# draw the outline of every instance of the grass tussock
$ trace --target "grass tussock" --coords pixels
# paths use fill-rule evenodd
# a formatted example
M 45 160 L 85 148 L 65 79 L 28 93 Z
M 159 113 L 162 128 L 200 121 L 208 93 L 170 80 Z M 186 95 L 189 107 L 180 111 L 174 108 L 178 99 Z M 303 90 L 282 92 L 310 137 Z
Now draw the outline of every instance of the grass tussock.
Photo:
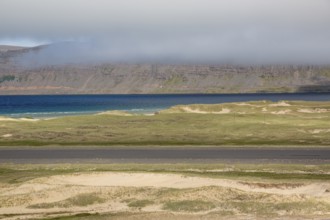
M 84 193 L 67 199 L 66 200 L 52 203 L 45 203 L 35 204 L 28 206 L 28 208 L 35 209 L 40 209 L 59 208 L 66 208 L 75 206 L 82 207 L 100 203 L 104 203 L 106 200 L 100 197 L 101 196 L 95 193 Z
M 155 202 L 150 200 L 144 199 L 142 200 L 136 200 L 130 201 L 127 205 L 129 206 L 127 207 L 138 208 L 143 208 L 149 205 L 153 205 L 154 203 Z
M 183 201 L 169 201 L 164 204 L 163 209 L 166 210 L 174 211 L 179 212 L 199 212 L 208 211 L 215 208 L 216 207 L 212 202 L 197 200 L 185 200 Z

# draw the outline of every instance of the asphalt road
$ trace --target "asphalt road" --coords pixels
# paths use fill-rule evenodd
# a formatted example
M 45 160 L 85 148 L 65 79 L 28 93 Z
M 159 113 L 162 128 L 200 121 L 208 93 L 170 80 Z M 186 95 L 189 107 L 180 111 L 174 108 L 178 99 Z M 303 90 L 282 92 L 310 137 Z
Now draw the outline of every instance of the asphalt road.
M 15 163 L 26 162 L 36 163 L 57 162 L 81 162 L 86 161 L 139 162 L 155 162 L 202 161 L 248 161 L 263 162 L 261 161 L 292 163 L 330 163 L 330 149 L 269 149 L 251 148 L 253 149 L 239 148 L 232 149 L 224 148 L 190 148 L 186 149 L 182 148 L 176 149 L 145 149 L 141 148 L 131 149 L 133 148 L 125 149 L 121 148 L 115 149 L 110 149 L 13 149 L 9 150 L 5 149 L 0 149 L 0 162 L 11 162 Z

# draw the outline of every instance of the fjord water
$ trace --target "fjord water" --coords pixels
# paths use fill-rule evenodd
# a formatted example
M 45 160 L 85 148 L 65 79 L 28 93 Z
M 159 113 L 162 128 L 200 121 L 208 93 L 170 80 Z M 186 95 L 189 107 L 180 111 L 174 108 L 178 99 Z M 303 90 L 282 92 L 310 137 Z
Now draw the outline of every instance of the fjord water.
M 68 115 L 90 114 L 112 110 L 120 110 L 137 113 L 152 113 L 175 105 L 188 104 L 210 104 L 234 102 L 240 102 L 264 100 L 276 101 L 285 100 L 323 101 L 330 101 L 330 93 L 284 93 L 280 94 L 172 94 L 138 95 L 33 95 L 23 96 L 19 95 L 9 96 L 0 96 L 0 115 L 12 117 L 54 117 Z

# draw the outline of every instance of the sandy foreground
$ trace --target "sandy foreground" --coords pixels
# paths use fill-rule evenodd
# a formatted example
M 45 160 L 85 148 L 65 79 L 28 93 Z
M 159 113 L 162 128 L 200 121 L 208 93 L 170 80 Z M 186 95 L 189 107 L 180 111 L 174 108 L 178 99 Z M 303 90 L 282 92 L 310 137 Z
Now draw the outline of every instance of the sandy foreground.
M 283 216 L 279 218 L 295 219 L 295 215 L 311 215 L 318 219 L 326 219 L 325 216 L 330 216 L 330 209 L 326 210 L 330 205 L 330 182 L 322 182 L 290 183 L 283 184 L 277 183 L 265 183 L 237 180 L 185 176 L 176 174 L 109 172 L 90 172 L 37 178 L 20 184 L 2 184 L 0 188 L 0 215 L 5 219 L 32 219 L 84 213 L 152 213 L 151 216 L 157 214 L 156 218 L 170 214 L 175 216 L 179 219 L 185 219 L 184 215 L 188 214 L 199 217 L 219 212 L 214 218 L 219 219 L 224 210 L 238 216 L 243 215 L 242 219 L 253 218 L 253 213 L 249 213 L 236 208 L 224 207 L 229 201 L 248 202 L 261 202 L 279 204 L 287 204 L 288 202 L 315 205 L 320 205 L 320 208 L 308 207 L 309 211 L 301 209 L 301 213 L 295 209 L 286 208 L 275 210 L 277 216 Z M 164 203 L 171 201 L 187 201 L 212 201 L 216 205 L 202 211 L 172 210 L 164 210 Z M 84 204 L 77 203 L 74 198 L 85 198 L 80 195 L 87 195 L 87 200 L 96 197 L 95 201 L 88 202 Z M 152 201 L 143 206 L 130 206 L 130 202 L 146 200 Z

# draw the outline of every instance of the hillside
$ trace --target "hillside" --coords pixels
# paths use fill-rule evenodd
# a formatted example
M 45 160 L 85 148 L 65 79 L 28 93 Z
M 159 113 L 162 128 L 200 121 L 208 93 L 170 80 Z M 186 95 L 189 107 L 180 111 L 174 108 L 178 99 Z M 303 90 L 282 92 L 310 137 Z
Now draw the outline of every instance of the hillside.
M 22 50 L 27 48 L 25 47 L 16 46 L 4 45 L 0 45 L 0 52 L 1 52 L 5 53 L 3 52 L 13 51 Z
M 100 94 L 104 93 L 111 94 L 125 94 L 132 93 L 136 94 L 149 93 L 247 93 L 270 92 L 330 92 L 330 66 L 326 67 L 316 66 L 243 66 L 221 65 L 197 65 L 135 64 L 113 64 L 109 63 L 97 64 L 86 64 L 46 65 L 35 67 L 27 67 L 19 64 L 15 59 L 25 53 L 29 53 L 32 49 L 35 52 L 43 48 L 35 48 L 29 49 L 23 48 L 20 50 L 11 50 L 0 53 L 0 94 Z

